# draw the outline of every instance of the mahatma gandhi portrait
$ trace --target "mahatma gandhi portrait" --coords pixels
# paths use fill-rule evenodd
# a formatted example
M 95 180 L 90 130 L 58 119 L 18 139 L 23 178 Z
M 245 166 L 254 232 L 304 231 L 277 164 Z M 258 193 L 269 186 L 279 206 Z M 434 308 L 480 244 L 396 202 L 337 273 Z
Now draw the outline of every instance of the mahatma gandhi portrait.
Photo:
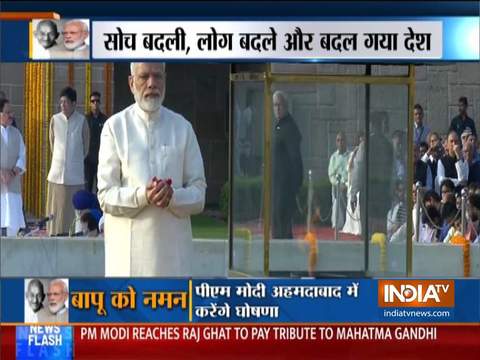
M 58 30 L 57 26 L 55 22 L 51 20 L 43 20 L 37 23 L 36 29 L 34 33 L 35 37 L 40 45 L 45 49 L 49 49 L 57 45 L 56 41 L 60 34 Z

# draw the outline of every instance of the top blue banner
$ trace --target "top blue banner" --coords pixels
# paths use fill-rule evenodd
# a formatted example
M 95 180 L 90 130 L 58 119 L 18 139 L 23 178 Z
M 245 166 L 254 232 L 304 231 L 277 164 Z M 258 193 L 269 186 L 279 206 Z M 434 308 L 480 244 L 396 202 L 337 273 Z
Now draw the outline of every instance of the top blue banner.
M 329 1 L 195 1 L 119 1 L 113 6 L 111 1 L 70 1 L 66 2 L 50 1 L 16 1 L 9 0 L 1 2 L 1 10 L 10 12 L 21 11 L 54 11 L 66 18 L 79 17 L 136 18 L 140 17 L 159 18 L 196 18 L 202 17 L 215 18 L 247 18 L 272 19 L 281 17 L 296 18 L 309 18 L 321 16 L 340 16 L 351 17 L 366 16 L 370 17 L 387 16 L 479 16 L 479 10 L 478 1 Z
M 343 20 L 339 18 L 312 21 L 294 20 L 260 21 L 253 20 L 225 21 L 200 21 L 134 20 L 99 20 L 94 18 L 50 20 L 13 21 L 3 22 L 1 34 L 2 39 L 1 60 L 5 62 L 54 61 L 126 61 L 135 60 L 245 62 L 345 62 L 378 63 L 412 63 L 454 61 L 479 61 L 479 21 L 477 17 L 409 18 L 394 18 L 390 17 L 372 20 L 361 18 L 354 20 Z M 73 29 L 81 35 L 74 41 L 67 34 Z M 10 41 L 15 35 L 17 42 Z
M 283 1 L 279 2 L 119 2 L 113 8 L 109 2 L 71 1 L 67 3 L 22 1 L 2 1 L 3 16 L 0 25 L 0 61 L 6 62 L 51 61 L 109 61 L 156 60 L 178 62 L 287 62 L 426 63 L 448 61 L 479 61 L 480 10 L 476 1 L 466 2 L 304 2 Z M 85 39 L 77 46 L 64 39 L 65 27 L 72 20 L 85 22 Z M 27 12 L 45 12 L 58 15 L 47 24 L 34 17 L 28 19 Z M 21 11 L 21 18 L 6 16 Z M 52 44 L 43 38 L 49 36 L 53 38 Z

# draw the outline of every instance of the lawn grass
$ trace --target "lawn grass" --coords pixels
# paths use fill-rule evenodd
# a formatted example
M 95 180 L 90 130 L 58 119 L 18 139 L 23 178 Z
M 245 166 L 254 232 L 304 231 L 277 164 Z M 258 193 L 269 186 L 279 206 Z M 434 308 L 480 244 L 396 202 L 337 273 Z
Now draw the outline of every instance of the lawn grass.
M 192 225 L 193 238 L 212 239 L 228 239 L 228 231 L 227 222 L 203 214 L 199 214 L 191 217 Z

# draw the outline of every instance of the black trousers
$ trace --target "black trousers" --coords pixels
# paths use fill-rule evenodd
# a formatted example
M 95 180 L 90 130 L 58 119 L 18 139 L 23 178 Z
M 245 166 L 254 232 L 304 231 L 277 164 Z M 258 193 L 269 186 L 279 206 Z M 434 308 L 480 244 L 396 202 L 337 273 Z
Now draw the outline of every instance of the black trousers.
M 98 162 L 94 162 L 87 160 L 85 160 L 84 164 L 85 172 L 86 190 L 90 192 L 94 193 L 98 192 L 95 185 L 95 189 L 93 189 L 94 183 L 96 184 L 96 180 L 98 168 Z
M 283 239 L 293 239 L 292 226 L 292 219 L 295 208 L 295 197 L 283 195 L 283 199 L 281 193 L 282 192 L 275 192 L 276 198 L 275 196 L 273 200 L 272 217 L 272 238 Z

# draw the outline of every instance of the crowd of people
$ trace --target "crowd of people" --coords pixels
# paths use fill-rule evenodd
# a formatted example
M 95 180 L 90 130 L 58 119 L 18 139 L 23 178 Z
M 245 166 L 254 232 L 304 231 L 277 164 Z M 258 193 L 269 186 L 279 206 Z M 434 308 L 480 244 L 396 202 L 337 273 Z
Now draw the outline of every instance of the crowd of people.
M 467 115 L 468 99 L 460 96 L 458 106 L 459 114 L 452 119 L 447 134 L 442 138 L 437 132 L 431 132 L 423 139 L 419 136 L 416 140 L 414 153 L 415 179 L 415 184 L 421 187 L 420 197 L 416 203 L 421 211 L 421 218 L 417 220 L 414 214 L 414 225 L 416 238 L 420 242 L 440 242 L 451 243 L 455 242 L 455 236 L 463 236 L 471 242 L 476 243 L 480 241 L 480 227 L 479 223 L 480 205 L 480 160 L 475 122 Z M 420 116 L 415 115 L 416 135 L 423 125 L 420 106 Z M 462 214 L 462 195 L 466 206 Z M 419 230 L 415 229 L 418 222 Z M 416 201 L 417 191 L 414 195 Z
M 453 243 L 456 236 L 463 236 L 471 242 L 480 242 L 480 159 L 475 122 L 468 115 L 468 98 L 460 97 L 458 101 L 458 115 L 452 119 L 447 132 L 443 134 L 433 131 L 423 121 L 424 114 L 421 104 L 414 105 L 413 154 L 413 172 L 414 176 L 413 195 L 415 207 L 412 211 L 415 240 L 428 243 L 437 242 Z M 382 126 L 386 117 L 374 112 L 371 117 L 371 133 L 369 139 L 369 178 L 373 193 L 369 195 L 368 212 L 371 232 L 383 232 L 391 242 L 406 240 L 406 221 L 409 211 L 406 205 L 407 147 L 406 132 L 395 130 L 389 140 L 385 135 Z M 330 157 L 328 173 L 332 188 L 332 227 L 339 231 L 358 235 L 362 233 L 360 207 L 365 212 L 365 206 L 358 206 L 362 201 L 362 181 L 365 169 L 365 137 L 360 134 L 356 145 L 352 151 L 347 151 L 346 138 L 344 132 L 339 132 L 336 137 L 336 150 Z M 463 215 L 461 205 L 462 193 L 466 204 Z M 462 227 L 462 214 L 465 220 Z

